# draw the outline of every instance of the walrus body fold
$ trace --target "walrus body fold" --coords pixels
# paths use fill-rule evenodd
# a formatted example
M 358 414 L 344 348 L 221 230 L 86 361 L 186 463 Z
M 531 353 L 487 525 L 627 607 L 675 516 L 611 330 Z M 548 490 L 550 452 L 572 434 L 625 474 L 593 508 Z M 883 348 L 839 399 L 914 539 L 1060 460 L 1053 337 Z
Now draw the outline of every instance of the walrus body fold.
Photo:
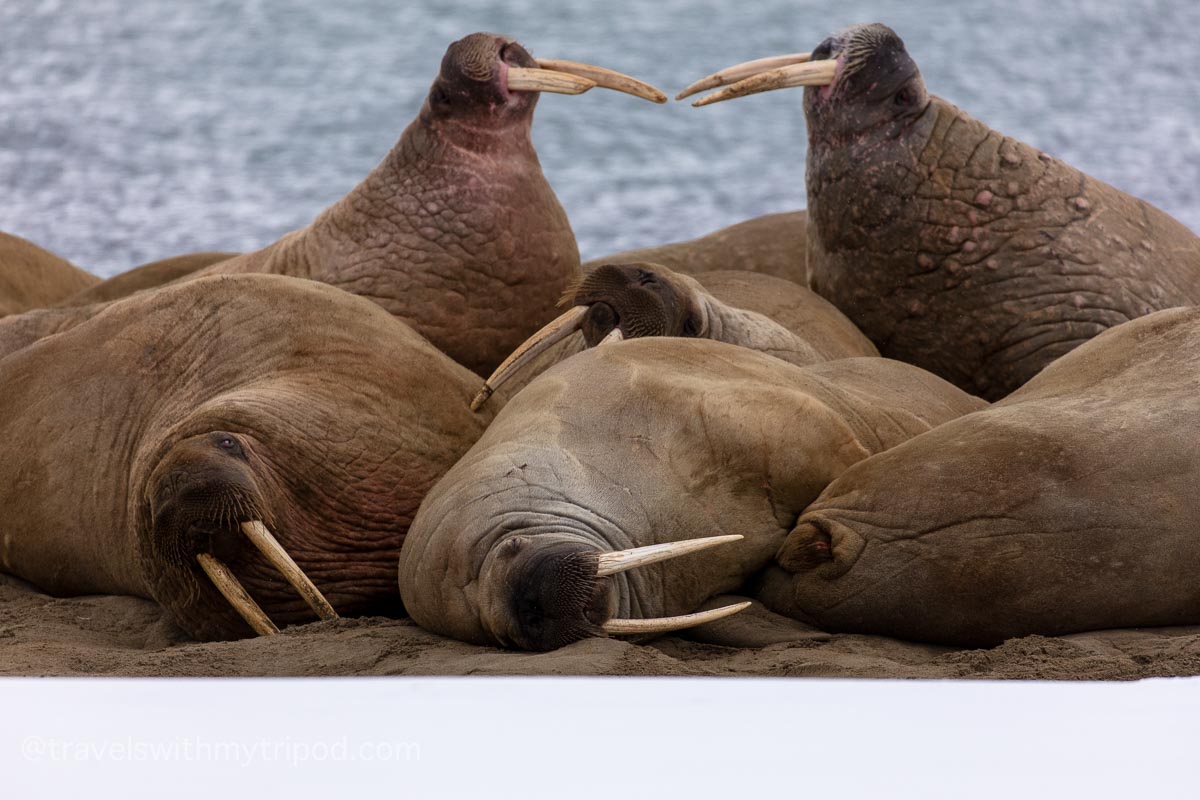
M 309 610 L 238 531 L 242 522 L 262 520 L 338 611 L 349 614 L 398 610 L 394 559 L 424 491 L 472 444 L 487 422 L 464 408 L 479 381 L 375 304 L 310 281 L 263 275 L 201 278 L 103 306 L 40 312 L 0 321 L 0 343 L 8 328 L 48 321 L 40 331 L 13 338 L 0 360 L 0 430 L 7 444 L 0 465 L 0 567 L 54 594 L 125 593 L 156 599 L 188 633 L 197 638 L 226 638 L 250 632 L 196 564 L 200 555 L 212 555 L 227 565 L 269 616 L 283 623 L 312 620 Z
M 709 597 L 738 589 L 750 574 L 766 565 L 798 515 L 823 487 L 851 464 L 983 405 L 941 380 L 909 365 L 877 358 L 854 358 L 799 368 L 766 355 L 719 342 L 650 337 L 589 350 L 550 369 L 513 398 L 482 437 L 425 498 L 400 557 L 400 584 L 407 611 L 424 627 L 466 641 L 545 650 L 603 631 L 613 618 L 645 618 L 691 612 Z M 739 533 L 744 541 L 599 579 L 596 562 L 607 551 Z
M 52 305 L 99 282 L 99 279 L 59 257 L 25 239 L 0 232 L 0 317 Z
M 849 468 L 804 513 L 778 553 L 783 568 L 770 571 L 760 597 L 772 609 L 831 631 L 871 633 L 942 644 L 981 646 L 1028 634 L 1058 635 L 1088 630 L 1200 623 L 1200 596 L 1195 571 L 1200 558 L 1200 465 L 1194 433 L 1200 423 L 1200 309 L 1166 310 L 1112 329 L 1060 359 L 1011 396 L 989 408 L 951 422 Z
M 582 265 L 585 272 L 606 264 L 645 262 L 658 264 L 676 272 L 693 275 L 719 271 L 741 271 L 759 273 L 788 280 L 802 286 L 807 286 L 806 254 L 807 216 L 804 210 L 766 215 L 746 220 L 691 240 L 631 250 L 591 260 Z

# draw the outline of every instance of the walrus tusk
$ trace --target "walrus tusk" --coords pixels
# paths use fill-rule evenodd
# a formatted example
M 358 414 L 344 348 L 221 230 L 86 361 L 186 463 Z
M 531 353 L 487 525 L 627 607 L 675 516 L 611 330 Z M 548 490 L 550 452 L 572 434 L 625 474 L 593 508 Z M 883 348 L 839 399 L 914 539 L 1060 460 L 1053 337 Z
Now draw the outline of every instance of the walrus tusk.
M 619 342 L 624 340 L 624 336 L 619 327 L 614 327 L 597 345 L 597 347 L 612 343 Z
M 563 72 L 534 68 L 526 68 L 510 67 L 507 72 L 507 88 L 511 91 L 535 91 L 574 95 L 580 94 L 594 88 L 597 83 L 589 79 Z
M 733 83 L 771 69 L 811 61 L 811 52 L 806 52 L 762 58 L 741 63 L 725 68 L 693 83 L 676 95 L 675 99 L 679 101 L 699 92 Z
M 692 106 L 699 107 L 726 100 L 776 89 L 804 86 L 823 86 L 832 83 L 836 74 L 837 60 L 826 59 L 772 69 L 742 80 L 695 101 Z
M 287 582 L 296 589 L 305 601 L 322 620 L 339 619 L 338 615 L 332 606 L 265 526 L 259 521 L 241 523 L 242 531 L 267 559 L 280 571 Z
M 259 635 L 272 635 L 278 633 L 278 629 L 265 613 L 245 590 L 237 579 L 221 561 L 206 553 L 197 554 L 199 564 L 218 590 L 233 607 L 246 623 Z
M 657 103 L 665 103 L 668 97 L 656 87 L 625 74 L 605 68 L 579 62 L 555 59 L 537 59 L 537 63 L 544 69 L 573 75 L 590 80 L 597 86 L 633 95 Z
M 670 632 L 718 620 L 730 616 L 743 610 L 752 604 L 748 601 L 700 612 L 680 616 L 642 619 L 611 619 L 601 625 L 602 630 L 609 634 L 642 634 Z
M 588 306 L 575 306 L 546 325 L 519 346 L 503 361 L 489 377 L 470 405 L 471 411 L 478 411 L 491 395 L 514 373 L 550 347 L 578 330 L 587 311 Z
M 733 534 L 651 545 L 619 551 L 602 553 L 598 558 L 597 577 L 603 577 L 661 561 L 670 559 L 719 545 L 743 539 L 741 534 Z

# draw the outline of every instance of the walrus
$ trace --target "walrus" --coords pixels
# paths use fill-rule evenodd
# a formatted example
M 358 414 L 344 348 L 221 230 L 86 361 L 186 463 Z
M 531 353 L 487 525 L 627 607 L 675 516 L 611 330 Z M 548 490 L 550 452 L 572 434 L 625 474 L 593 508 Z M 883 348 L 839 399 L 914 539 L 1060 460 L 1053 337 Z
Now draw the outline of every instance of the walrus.
M 534 109 L 541 92 L 578 94 L 600 85 L 660 103 L 667 99 L 659 90 L 623 74 L 579 62 L 533 58 L 519 43 L 505 36 L 477 32 L 451 44 L 419 113 L 381 163 L 358 185 L 309 224 L 261 250 L 217 263 L 192 275 L 272 273 L 321 281 L 370 299 L 409 324 L 455 361 L 485 376 L 516 346 L 554 316 L 555 303 L 580 273 L 579 253 L 567 216 L 543 174 L 530 137 Z
M 690 615 L 704 600 L 740 588 L 749 576 L 767 565 L 803 510 L 829 482 L 854 463 L 985 405 L 935 376 L 903 363 L 877 358 L 851 358 L 799 368 L 763 353 L 717 341 L 643 337 L 589 350 L 550 368 L 510 400 L 481 438 L 429 492 L 409 530 L 399 561 L 399 584 L 407 613 L 425 629 L 465 641 L 531 650 L 548 650 L 593 635 L 658 633 L 706 622 L 739 609 L 742 604 Z
M 991 646 L 1011 637 L 1038 634 L 1050 636 L 1099 629 L 1199 624 L 1200 608 L 1194 567 L 1200 562 L 1200 466 L 1193 433 L 1200 421 L 1196 376 L 1200 373 L 1200 308 L 1165 310 L 1111 329 L 1057 360 L 1015 393 L 991 407 L 950 422 L 852 466 L 828 486 L 799 519 L 778 552 L 779 567 L 770 571 L 758 596 L 774 610 L 829 631 L 869 633 L 955 646 Z
M 807 218 L 805 210 L 761 216 L 743 221 L 691 240 L 626 251 L 585 262 L 582 267 L 585 273 L 605 264 L 644 262 L 655 263 L 677 272 L 694 275 L 707 272 L 737 270 L 767 274 L 807 286 L 806 253 Z
M 53 304 L 57 307 L 75 307 L 107 302 L 123 298 L 141 290 L 156 288 L 220 262 L 237 257 L 240 253 L 214 251 L 193 253 L 161 259 L 137 266 L 107 279 L 100 281 Z
M 733 82 L 695 105 L 791 86 L 805 86 L 803 105 L 807 123 L 808 271 L 811 286 L 848 315 L 885 355 L 921 366 L 984 398 L 998 399 L 1025 383 L 1049 363 L 1108 328 L 1161 309 L 1200 302 L 1200 238 L 1164 212 L 988 126 L 927 91 L 919 70 L 898 35 L 882 24 L 855 26 L 822 42 L 813 52 L 730 68 L 689 87 L 681 95 Z
M 684 275 L 657 264 L 641 263 L 596 265 L 564 298 L 572 307 L 520 346 L 489 378 L 471 406 L 475 409 L 500 387 L 522 371 L 527 381 L 552 365 L 586 348 L 611 341 L 650 336 L 668 336 L 711 339 L 757 350 L 800 366 L 843 358 L 879 355 L 874 346 L 843 314 L 813 292 L 790 281 L 763 274 L 733 270 Z
M 51 305 L 96 283 L 100 280 L 67 261 L 23 238 L 0 232 L 0 317 L 21 313 L 27 310 Z
M 196 639 L 233 638 L 334 614 L 395 613 L 400 609 L 395 562 L 408 526 L 425 491 L 467 450 L 489 422 L 466 407 L 480 380 L 374 303 L 319 283 L 278 275 L 214 276 L 162 288 L 104 306 L 34 312 L 0 320 L 0 344 L 8 329 L 42 330 L 11 342 L 0 363 L 0 432 L 5 443 L 0 465 L 0 568 L 54 595 L 129 594 L 157 600 L 183 630 Z

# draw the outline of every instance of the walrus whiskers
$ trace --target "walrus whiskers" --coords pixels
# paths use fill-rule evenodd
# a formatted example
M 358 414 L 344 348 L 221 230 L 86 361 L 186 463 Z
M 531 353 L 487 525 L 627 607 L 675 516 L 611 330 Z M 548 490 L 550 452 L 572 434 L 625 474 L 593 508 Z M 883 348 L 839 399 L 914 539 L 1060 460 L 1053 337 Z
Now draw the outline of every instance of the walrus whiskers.
M 719 620 L 737 613 L 750 606 L 751 602 L 747 601 L 715 609 L 678 616 L 646 619 L 611 619 L 599 626 L 606 634 L 646 634 L 671 632 Z
M 807 62 L 811 60 L 811 52 L 806 52 L 757 59 L 745 62 L 722 69 L 691 84 L 675 96 L 675 100 L 679 101 L 699 92 L 731 84 L 771 69 Z
M 241 523 L 241 530 L 260 551 L 281 573 L 287 582 L 296 589 L 305 601 L 321 620 L 338 619 L 338 615 L 332 606 L 264 525 L 258 521 Z
M 196 557 L 199 564 L 218 590 L 229 602 L 246 623 L 259 635 L 272 635 L 278 633 L 278 629 L 265 613 L 247 592 L 230 570 L 221 561 L 206 553 L 200 553 Z
M 470 407 L 472 411 L 478 411 L 491 395 L 515 372 L 553 345 L 564 339 L 579 329 L 589 307 L 576 305 L 546 325 L 524 342 L 505 359 L 490 376 L 472 401 Z
M 693 553 L 726 543 L 742 540 L 740 533 L 644 546 L 625 550 L 603 553 L 598 558 L 596 576 L 603 577 L 635 568 Z
M 825 86 L 833 82 L 837 71 L 837 60 L 824 59 L 768 70 L 751 76 L 695 101 L 692 106 L 699 107 L 739 97 L 779 89 L 806 86 Z

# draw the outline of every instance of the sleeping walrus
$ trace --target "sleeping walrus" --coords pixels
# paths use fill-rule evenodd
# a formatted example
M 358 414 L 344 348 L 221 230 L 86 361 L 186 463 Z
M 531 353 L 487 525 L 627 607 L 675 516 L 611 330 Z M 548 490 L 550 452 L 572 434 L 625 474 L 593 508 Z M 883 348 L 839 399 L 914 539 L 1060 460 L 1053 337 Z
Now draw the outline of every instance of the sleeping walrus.
M 21 313 L 27 310 L 49 306 L 99 282 L 100 280 L 63 259 L 23 238 L 0 232 L 0 317 Z
M 622 74 L 578 62 L 534 59 L 521 45 L 507 37 L 478 32 L 451 44 L 420 112 L 380 164 L 352 190 L 305 227 L 258 251 L 225 261 L 193 274 L 273 273 L 318 280 L 368 298 L 404 320 L 454 360 L 483 375 L 493 369 L 512 349 L 554 316 L 555 303 L 580 273 L 578 249 L 568 219 L 542 172 L 529 134 L 539 92 L 577 94 L 599 85 L 662 103 L 666 98 L 660 91 Z
M 431 489 L 410 529 L 400 556 L 399 580 L 406 611 L 424 628 L 467 641 L 543 651 L 601 633 L 651 633 L 687 627 L 728 613 L 729 608 L 688 615 L 709 598 L 738 589 L 750 575 L 766 566 L 801 512 L 828 483 L 854 463 L 984 405 L 944 381 L 908 364 L 877 358 L 853 358 L 800 368 L 764 354 L 720 342 L 648 337 L 596 348 L 568 359 L 540 376 L 511 400 L 472 449 Z M 723 545 L 709 552 L 675 558 L 714 543 Z
M 472 406 L 476 407 L 521 370 L 526 382 L 550 366 L 586 348 L 607 342 L 650 336 L 665 336 L 712 339 L 756 350 L 800 366 L 844 358 L 879 355 L 874 346 L 841 312 L 810 290 L 786 280 L 763 274 L 733 270 L 684 275 L 653 263 L 596 265 L 564 298 L 572 307 L 525 342 L 491 375 Z
M 314 618 L 306 603 L 322 616 L 398 609 L 395 564 L 404 534 L 424 493 L 481 433 L 487 421 L 465 408 L 479 381 L 373 303 L 319 283 L 276 276 L 229 276 L 185 282 L 100 307 L 36 312 L 0 320 L 0 437 L 4 442 L 0 468 L 0 568 L 53 594 L 128 593 L 159 601 L 182 628 L 195 638 L 229 638 Z
M 857 26 L 824 41 L 811 53 L 739 65 L 699 82 L 680 95 L 733 82 L 696 105 L 783 87 L 806 85 L 803 105 L 808 128 L 808 273 L 811 286 L 841 309 L 876 343 L 883 355 L 923 366 L 975 394 L 994 400 L 1016 389 L 1049 363 L 1104 330 L 1157 310 L 1200 302 L 1200 237 L 1160 210 L 989 127 L 927 91 L 918 68 L 897 35 L 883 24 Z
M 779 568 L 770 571 L 760 597 L 775 610 L 830 631 L 861 632 L 950 645 L 985 646 L 1028 634 L 1057 635 L 1097 629 L 1200 624 L 1200 596 L 1195 573 L 1200 560 L 1200 461 L 1195 433 L 1200 424 L 1200 308 L 1162 311 L 1112 329 L 1056 361 L 1018 391 L 992 407 L 948 423 L 848 469 L 805 511 L 779 551 Z

